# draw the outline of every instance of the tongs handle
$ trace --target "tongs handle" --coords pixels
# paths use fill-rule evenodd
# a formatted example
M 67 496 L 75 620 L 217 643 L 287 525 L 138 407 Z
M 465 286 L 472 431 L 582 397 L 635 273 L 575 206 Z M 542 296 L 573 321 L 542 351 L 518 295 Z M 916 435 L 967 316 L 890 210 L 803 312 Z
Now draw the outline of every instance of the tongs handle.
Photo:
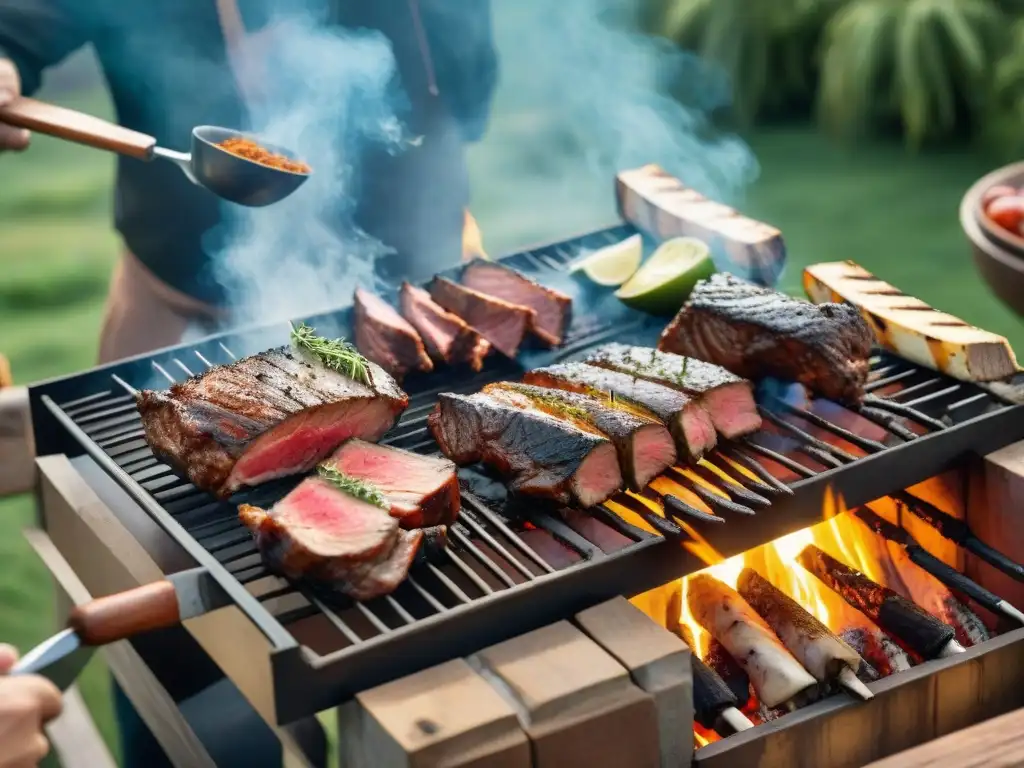
M 175 586 L 170 580 L 162 580 L 119 593 L 99 598 L 74 608 L 69 616 L 68 627 L 74 630 L 85 645 L 100 646 L 137 635 L 144 632 L 171 627 L 180 623 L 181 617 L 178 598 Z
M 151 159 L 156 138 L 80 112 L 26 97 L 21 97 L 0 108 L 0 122 L 14 126 L 24 128 L 65 140 L 145 160 Z

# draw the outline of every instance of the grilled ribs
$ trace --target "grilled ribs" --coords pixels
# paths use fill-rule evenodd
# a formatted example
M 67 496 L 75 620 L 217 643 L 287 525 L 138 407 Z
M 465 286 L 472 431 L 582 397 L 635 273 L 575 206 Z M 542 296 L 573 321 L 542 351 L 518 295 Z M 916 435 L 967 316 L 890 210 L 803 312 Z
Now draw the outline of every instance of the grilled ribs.
M 445 309 L 459 316 L 500 352 L 510 358 L 515 357 L 526 333 L 533 323 L 536 313 L 528 307 L 510 303 L 504 300 L 478 292 L 442 277 L 435 277 L 430 286 L 430 295 L 435 302 Z
M 465 267 L 461 280 L 463 285 L 481 293 L 535 310 L 529 330 L 549 346 L 561 345 L 571 319 L 572 298 L 562 292 L 540 285 L 514 270 L 497 262 L 481 260 L 475 260 Z
M 382 493 L 391 513 L 405 529 L 454 523 L 460 510 L 460 497 L 455 465 L 446 459 L 418 454 L 397 448 L 353 439 L 343 444 L 324 464 L 336 468 L 346 475 L 369 484 Z
M 628 374 L 684 392 L 699 399 L 701 406 L 708 412 L 719 435 L 727 439 L 734 439 L 753 432 L 761 427 L 762 420 L 757 410 L 752 383 L 719 366 L 696 359 L 648 348 L 614 343 L 603 346 L 589 355 L 585 361 L 589 364 Z
M 183 473 L 196 486 L 223 498 L 242 488 L 310 470 L 348 438 L 357 437 L 374 441 L 385 435 L 408 404 L 408 397 L 378 365 L 367 363 L 370 384 L 361 383 L 323 366 L 318 360 L 285 346 L 211 369 L 163 391 L 141 391 L 136 398 L 146 439 L 154 454 Z
M 745 378 L 757 379 L 768 376 L 801 383 L 824 397 L 840 402 L 857 404 L 863 399 L 869 368 L 868 360 L 872 344 L 871 331 L 856 308 L 846 304 L 815 304 L 792 298 L 776 291 L 756 286 L 726 273 L 719 273 L 697 284 L 689 300 L 663 332 L 658 346 L 660 350 L 697 358 L 723 367 Z
M 604 397 L 612 396 L 616 400 L 653 415 L 667 425 L 675 441 L 679 455 L 695 462 L 716 445 L 717 435 L 709 415 L 700 405 L 698 400 L 682 392 L 626 374 L 582 363 L 571 363 L 550 366 L 533 370 L 525 374 L 524 381 L 529 384 Z
M 551 416 L 539 410 L 513 405 L 486 394 L 463 395 L 443 393 L 428 420 L 429 428 L 444 455 L 461 465 L 483 462 L 504 476 L 513 492 L 552 499 L 564 503 L 576 502 L 584 508 L 603 502 L 622 487 L 622 477 L 614 446 L 605 436 Z
M 390 305 L 378 296 L 358 287 L 354 294 L 354 337 L 357 348 L 366 358 L 376 363 L 393 376 L 400 378 L 410 371 L 432 371 L 433 364 L 416 329 Z
M 516 398 L 528 398 L 532 406 L 553 416 L 598 431 L 608 437 L 616 447 L 621 470 L 629 487 L 637 491 L 642 490 L 651 480 L 677 461 L 677 451 L 672 437 L 666 426 L 654 417 L 643 414 L 634 409 L 617 405 L 612 399 L 518 383 L 504 382 L 486 386 L 483 391 L 497 398 L 510 395 Z
M 400 292 L 401 311 L 405 319 L 419 332 L 428 353 L 434 361 L 452 364 L 467 363 L 475 371 L 482 370 L 483 360 L 490 351 L 491 344 L 456 314 L 449 312 L 435 302 L 426 290 L 414 286 L 407 282 L 403 282 Z

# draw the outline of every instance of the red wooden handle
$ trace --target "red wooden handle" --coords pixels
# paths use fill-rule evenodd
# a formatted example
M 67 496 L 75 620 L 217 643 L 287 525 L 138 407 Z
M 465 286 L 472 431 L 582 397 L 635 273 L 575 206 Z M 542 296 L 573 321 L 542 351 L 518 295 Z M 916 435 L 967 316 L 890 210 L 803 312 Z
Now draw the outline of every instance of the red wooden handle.
M 68 623 L 86 645 L 103 645 L 125 639 L 147 631 L 175 626 L 180 622 L 179 605 L 174 585 L 169 581 L 159 581 L 124 592 L 96 599 L 72 610 Z
M 0 122 L 86 145 L 142 159 L 149 159 L 151 151 L 156 143 L 155 138 L 86 114 L 26 97 L 22 97 L 7 105 L 0 108 Z

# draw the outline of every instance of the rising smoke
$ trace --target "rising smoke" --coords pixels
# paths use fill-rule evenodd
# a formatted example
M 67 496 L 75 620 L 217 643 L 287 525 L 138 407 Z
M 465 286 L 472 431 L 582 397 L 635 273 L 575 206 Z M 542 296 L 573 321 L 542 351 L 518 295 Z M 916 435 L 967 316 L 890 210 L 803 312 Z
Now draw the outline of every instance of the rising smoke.
M 711 198 L 736 204 L 759 170 L 751 151 L 739 138 L 714 131 L 708 115 L 729 103 L 729 85 L 721 75 L 668 43 L 633 30 L 632 17 L 639 0 L 492 0 L 501 79 L 485 142 L 489 153 L 514 175 L 475 175 L 473 199 L 518 196 L 509 208 L 530 209 L 518 219 L 499 203 L 500 215 L 481 216 L 485 234 L 508 220 L 510 231 L 502 246 L 520 245 L 535 234 L 518 223 L 533 216 L 554 218 L 559 229 L 542 235 L 552 238 L 572 233 L 572 207 L 589 206 L 603 224 L 613 209 L 612 179 L 618 170 L 654 162 Z M 388 40 L 373 32 L 330 29 L 315 19 L 293 20 L 278 28 L 271 42 L 265 84 L 271 95 L 255 113 L 254 129 L 271 142 L 290 147 L 315 165 L 314 177 L 292 197 L 270 208 L 247 210 L 225 205 L 225 224 L 217 234 L 217 278 L 226 288 L 238 322 L 245 323 L 308 315 L 348 302 L 355 284 L 374 285 L 374 262 L 388 247 L 358 231 L 351 222 L 359 192 L 354 185 L 360 154 L 374 142 L 402 152 L 414 139 L 403 130 L 404 97 L 395 86 L 396 64 Z M 459 35 L 432 43 L 456 48 L 450 57 L 458 62 Z M 462 3 L 431 5 L 457 15 Z M 685 84 L 685 106 L 674 95 L 679 83 Z M 522 178 L 533 177 L 528 193 Z
M 391 249 L 358 229 L 353 222 L 359 191 L 357 185 L 360 156 L 372 145 L 381 145 L 392 151 L 402 151 L 414 138 L 407 136 L 401 118 L 407 102 L 396 79 L 396 66 L 390 43 L 382 34 L 366 30 L 352 31 L 329 27 L 318 19 L 309 16 L 272 22 L 267 35 L 250 41 L 253 66 L 249 106 L 254 131 L 268 144 L 287 147 L 313 165 L 313 175 L 297 192 L 274 206 L 252 209 L 223 204 L 222 225 L 210 235 L 217 280 L 224 286 L 235 323 L 246 324 L 309 315 L 341 305 L 350 300 L 354 284 L 375 287 L 374 262 Z

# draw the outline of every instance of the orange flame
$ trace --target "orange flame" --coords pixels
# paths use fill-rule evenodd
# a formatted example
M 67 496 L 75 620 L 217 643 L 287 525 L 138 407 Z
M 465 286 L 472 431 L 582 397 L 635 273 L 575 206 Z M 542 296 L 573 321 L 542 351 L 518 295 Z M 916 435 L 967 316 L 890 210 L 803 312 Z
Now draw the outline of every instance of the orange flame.
M 468 209 L 464 209 L 464 220 L 462 234 L 462 259 L 466 261 L 476 258 L 488 259 L 489 258 L 483 246 L 482 238 L 482 234 L 478 224 Z
M 880 570 L 870 556 L 875 534 L 848 514 L 842 497 L 827 490 L 823 504 L 822 515 L 824 522 L 786 535 L 755 549 L 726 559 L 689 526 L 683 526 L 694 540 L 683 546 L 709 565 L 698 573 L 706 573 L 736 589 L 740 572 L 749 566 L 786 594 L 790 596 L 826 626 L 836 632 L 863 625 L 868 620 L 851 607 L 830 589 L 796 562 L 796 558 L 807 545 L 814 544 L 874 578 Z M 680 623 L 687 628 L 694 638 L 694 652 L 705 658 L 710 644 L 710 637 L 696 621 L 690 612 L 687 600 L 687 579 L 683 579 Z

